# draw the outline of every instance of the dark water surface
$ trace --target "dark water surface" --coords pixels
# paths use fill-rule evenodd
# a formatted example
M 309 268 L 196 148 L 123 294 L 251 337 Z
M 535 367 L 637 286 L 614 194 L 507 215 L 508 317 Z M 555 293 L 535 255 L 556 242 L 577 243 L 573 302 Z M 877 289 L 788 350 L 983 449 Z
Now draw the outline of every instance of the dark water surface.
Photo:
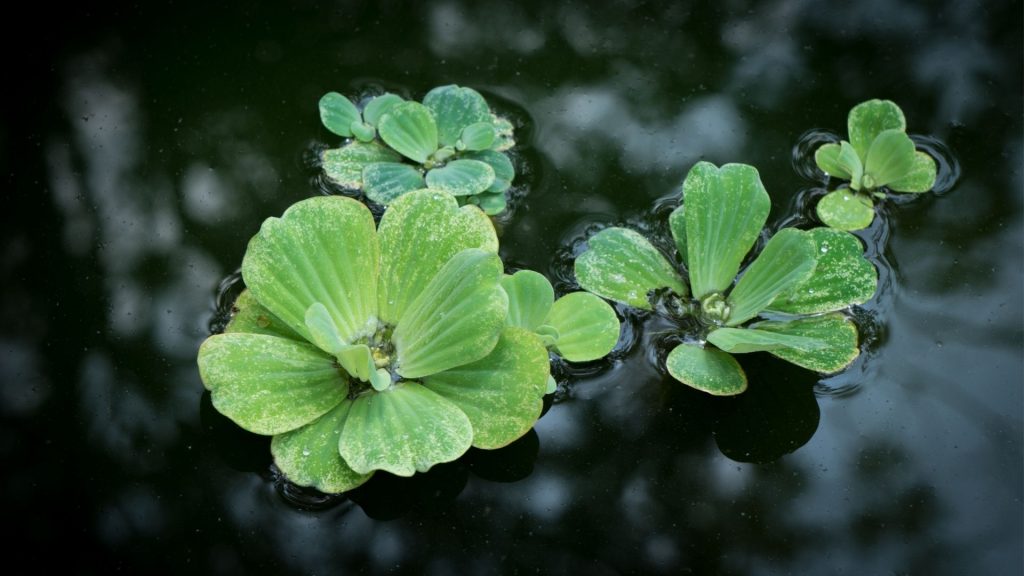
M 810 574 L 1020 574 L 1022 570 L 1024 460 L 1022 456 L 1022 263 L 1022 16 L 1020 2 L 801 1 L 683 3 L 510 3 L 453 1 L 411 5 L 299 2 L 286 9 L 247 3 L 73 9 L 35 7 L 38 46 L 5 42 L 10 61 L 0 145 L 0 174 L 13 206 L 1 230 L 0 447 L 4 509 L 15 535 L 5 547 L 41 571 L 67 565 L 72 573 L 327 574 L 367 573 Z M 502 226 L 502 252 L 508 265 L 538 269 L 568 288 L 567 258 L 586 233 L 609 223 L 662 223 L 686 172 L 698 159 L 755 164 L 773 200 L 772 225 L 791 217 L 816 184 L 800 176 L 793 146 L 811 128 L 844 133 L 848 108 L 871 97 L 894 99 L 907 114 L 909 132 L 940 140 L 959 162 L 959 175 L 945 193 L 887 203 L 871 229 L 858 233 L 881 268 L 882 291 L 855 314 L 866 335 L 862 357 L 845 373 L 824 379 L 761 354 L 742 358 L 752 389 L 739 399 L 713 399 L 685 388 L 654 368 L 666 337 L 652 321 L 611 362 L 564 371 L 558 399 L 528 437 L 497 453 L 478 452 L 410 480 L 380 475 L 348 498 L 326 499 L 292 488 L 273 475 L 267 440 L 242 432 L 213 410 L 199 380 L 194 357 L 213 317 L 217 284 L 238 267 L 248 240 L 263 219 L 319 191 L 309 151 L 336 142 L 320 125 L 315 106 L 322 92 L 391 89 L 415 98 L 447 82 L 474 86 L 519 124 L 520 189 L 529 191 Z

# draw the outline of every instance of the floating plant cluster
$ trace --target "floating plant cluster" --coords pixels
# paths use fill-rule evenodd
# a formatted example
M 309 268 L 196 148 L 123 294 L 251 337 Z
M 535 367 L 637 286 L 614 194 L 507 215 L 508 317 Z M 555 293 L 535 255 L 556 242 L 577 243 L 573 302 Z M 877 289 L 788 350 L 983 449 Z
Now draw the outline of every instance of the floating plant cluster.
M 556 390 L 552 361 L 591 362 L 609 355 L 619 339 L 621 321 L 608 301 L 668 318 L 678 326 L 678 343 L 664 359 L 668 374 L 688 386 L 715 395 L 737 395 L 747 388 L 747 377 L 733 355 L 761 351 L 823 375 L 843 370 L 860 354 L 858 329 L 847 312 L 875 296 L 878 275 L 857 237 L 848 232 L 871 224 L 874 198 L 884 198 L 883 190 L 923 193 L 935 184 L 936 163 L 906 136 L 904 115 L 892 102 L 872 100 L 850 111 L 849 142 L 827 143 L 815 151 L 816 164 L 831 178 L 850 181 L 821 199 L 816 211 L 827 227 L 778 229 L 751 260 L 749 254 L 763 237 L 771 201 L 755 168 L 740 164 L 696 163 L 685 178 L 679 205 L 668 217 L 675 252 L 666 255 L 635 229 L 610 226 L 591 236 L 574 264 L 580 291 L 557 296 L 546 276 L 526 269 L 506 274 L 491 216 L 504 211 L 515 168 L 505 152 L 515 145 L 512 125 L 492 112 L 483 97 L 472 89 L 449 85 L 429 91 L 421 104 L 387 93 L 356 103 L 333 91 L 320 100 L 320 116 L 327 129 L 346 140 L 341 147 L 324 151 L 321 164 L 328 178 L 387 208 L 377 224 L 367 206 L 347 196 L 312 197 L 292 205 L 281 218 L 268 218 L 247 246 L 241 272 L 245 287 L 222 334 L 211 335 L 198 351 L 199 372 L 217 410 L 248 431 L 269 436 L 275 464 L 291 482 L 333 494 L 352 490 L 380 470 L 404 477 L 459 458 L 471 447 L 495 450 L 527 434 L 541 414 L 544 396 Z

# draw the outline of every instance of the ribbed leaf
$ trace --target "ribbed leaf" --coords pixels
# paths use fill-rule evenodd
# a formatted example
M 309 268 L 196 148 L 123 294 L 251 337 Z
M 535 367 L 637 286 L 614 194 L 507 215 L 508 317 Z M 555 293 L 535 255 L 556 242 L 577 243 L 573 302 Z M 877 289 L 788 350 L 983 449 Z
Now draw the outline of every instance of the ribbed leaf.
M 486 215 L 491 216 L 504 212 L 507 207 L 508 201 L 506 194 L 504 192 L 492 193 L 488 192 L 468 197 L 469 202 L 474 205 L 479 207 Z
M 760 313 L 773 301 L 778 294 L 807 279 L 813 272 L 816 260 L 815 253 L 816 246 L 812 237 L 806 233 L 793 228 L 782 229 L 772 237 L 755 260 L 747 269 L 727 298 L 730 310 L 726 323 L 729 327 L 739 325 Z
M 297 485 L 312 487 L 326 493 L 340 493 L 353 489 L 366 482 L 373 474 L 361 474 L 354 471 L 345 463 L 339 452 L 340 434 L 352 405 L 351 401 L 343 401 L 329 412 L 310 424 L 296 430 L 274 436 L 271 445 L 271 451 L 276 465 L 289 480 Z
M 556 352 L 565 359 L 572 362 L 582 362 L 594 360 L 606 356 L 614 347 L 618 340 L 620 331 L 620 323 L 612 307 L 603 300 L 592 294 L 584 292 L 574 292 L 566 295 L 555 301 L 545 323 L 557 330 L 558 336 L 555 346 Z
M 473 447 L 492 449 L 504 446 L 519 438 L 529 430 L 540 416 L 549 375 L 548 354 L 537 338 L 525 329 L 510 326 L 505 328 L 491 353 L 478 361 L 424 378 L 425 386 L 455 404 L 468 416 L 473 428 Z
M 876 137 L 883 131 L 893 129 L 905 132 L 906 124 L 903 113 L 895 103 L 885 100 L 874 99 L 859 104 L 850 111 L 848 118 L 848 132 L 851 143 L 862 163 L 866 163 L 867 153 Z
M 920 193 L 930 191 L 934 186 L 937 174 L 937 168 L 935 160 L 925 152 L 915 150 L 913 164 L 903 177 L 888 184 L 888 188 L 896 192 L 911 193 Z
M 508 297 L 509 307 L 506 323 L 511 326 L 521 327 L 532 331 L 545 322 L 554 301 L 554 291 L 550 283 L 542 274 L 529 270 L 521 270 L 512 275 L 506 275 L 501 278 L 501 285 Z
M 771 202 L 754 167 L 740 164 L 728 164 L 718 168 L 707 162 L 699 162 L 689 172 L 684 182 L 683 188 L 690 283 L 694 297 L 701 298 L 715 292 L 723 292 L 731 285 L 744 258 L 755 242 L 767 218 Z
M 688 252 L 688 243 L 686 231 L 686 226 L 685 205 L 680 204 L 670 215 L 669 218 L 670 229 L 679 255 L 685 265 L 687 264 Z
M 866 188 L 877 188 L 898 180 L 908 175 L 914 166 L 915 158 L 915 150 L 913 142 L 905 133 L 899 130 L 886 130 L 877 136 L 868 151 L 864 167 L 864 176 L 862 180 Z
M 260 303 L 306 339 L 310 336 L 305 323 L 305 311 L 317 301 L 325 305 L 344 342 L 351 342 L 359 336 L 371 333 L 376 327 L 377 296 L 376 291 L 379 252 L 372 214 L 364 205 L 352 199 L 338 196 L 312 198 L 298 202 L 287 209 L 282 218 L 269 218 L 263 224 L 259 232 L 250 242 L 243 261 L 242 272 L 245 283 Z
M 467 451 L 472 443 L 473 429 L 468 417 L 454 404 L 418 383 L 408 381 L 383 392 L 365 394 L 356 398 L 341 433 L 340 452 L 343 459 L 355 472 L 366 474 L 380 469 L 399 476 L 411 476 L 417 471 L 424 472 L 436 464 L 455 460 Z
M 355 141 L 340 148 L 325 150 L 322 156 L 322 165 L 325 175 L 333 182 L 344 187 L 358 190 L 363 188 L 363 169 L 369 164 L 380 162 L 398 162 L 402 158 L 397 153 L 375 141 L 367 143 Z
M 334 364 L 334 359 L 311 344 L 262 334 L 233 333 L 211 336 L 201 346 L 198 357 L 199 372 L 205 387 L 211 391 L 211 399 L 217 410 L 245 429 L 258 434 L 272 435 L 296 429 L 313 421 L 340 403 L 348 392 L 347 382 Z
M 486 163 L 474 160 L 461 159 L 449 162 L 445 166 L 431 170 L 426 174 L 426 183 L 429 188 L 444 191 L 456 196 L 464 196 L 481 193 L 487 190 L 493 182 L 495 177 L 493 169 Z
M 244 290 L 237 298 L 232 307 L 233 316 L 225 328 L 223 333 L 240 333 L 263 334 L 301 341 L 305 340 L 280 319 L 259 303 L 249 290 Z
M 464 159 L 468 159 L 480 161 L 490 165 L 494 172 L 495 179 L 505 181 L 509 183 L 513 181 L 515 176 L 515 171 L 514 166 L 508 156 L 504 153 L 491 150 L 481 150 L 483 151 L 468 152 L 460 156 Z M 491 191 L 499 191 L 493 190 L 493 185 Z M 505 188 L 509 187 L 506 184 Z
M 793 314 L 814 314 L 838 310 L 856 304 L 862 304 L 872 298 L 877 288 L 877 273 L 873 265 L 865 258 L 862 245 L 858 238 L 844 231 L 828 228 L 816 228 L 807 232 L 813 239 L 816 245 L 816 264 L 813 274 L 802 282 L 779 294 L 767 309 L 774 311 Z
M 830 227 L 846 231 L 858 230 L 868 227 L 874 218 L 874 206 L 870 197 L 842 188 L 829 193 L 820 199 L 816 208 L 816 213 L 823 223 Z
M 400 96 L 390 93 L 386 93 L 373 98 L 368 102 L 363 111 L 363 118 L 365 122 L 371 126 L 376 126 L 383 115 L 387 113 L 396 105 L 404 101 Z
M 433 374 L 478 360 L 491 352 L 503 328 L 508 309 L 508 297 L 498 284 L 502 274 L 502 261 L 496 254 L 477 249 L 469 249 L 461 252 L 448 261 L 405 311 L 394 330 L 393 339 L 398 358 L 397 372 L 404 378 L 413 379 Z
M 783 348 L 789 348 L 805 352 L 819 350 L 825 347 L 826 343 L 811 337 L 780 333 L 750 328 L 719 328 L 710 332 L 707 337 L 707 341 L 725 352 L 734 353 L 745 353 L 777 350 Z
M 496 137 L 496 132 L 493 125 L 490 121 L 485 121 L 472 124 L 468 126 L 463 130 L 456 147 L 464 150 L 477 151 L 488 150 L 493 143 Z
M 489 107 L 482 95 L 470 88 L 460 87 L 456 85 L 448 85 L 434 88 L 424 96 L 423 103 L 432 113 L 437 122 L 439 143 L 445 146 L 454 146 L 461 136 L 464 129 L 473 124 L 481 122 L 491 122 L 491 115 Z
M 637 232 L 623 228 L 608 228 L 599 232 L 588 240 L 588 249 L 577 258 L 574 265 L 576 278 L 582 288 L 603 297 L 643 309 L 651 309 L 647 294 L 652 290 L 666 286 L 678 295 L 686 295 L 686 288 L 675 269 L 653 245 Z
M 344 137 L 351 137 L 352 133 L 350 129 L 351 124 L 359 120 L 360 116 L 358 109 L 348 98 L 336 92 L 329 92 L 322 97 L 319 102 L 319 112 L 323 125 L 334 134 Z
M 773 355 L 805 368 L 827 374 L 837 372 L 847 367 L 859 354 L 857 329 L 853 322 L 840 313 L 831 313 L 825 315 L 799 319 L 786 322 L 768 321 L 758 323 L 751 326 L 759 330 L 815 339 L 825 345 L 821 349 L 807 351 L 790 348 L 784 348 L 770 351 Z
M 742 393 L 747 387 L 746 376 L 736 360 L 729 354 L 715 348 L 704 348 L 690 344 L 681 344 L 671 351 L 666 360 L 666 366 L 672 377 L 691 387 L 716 396 L 729 396 Z
M 848 180 L 852 180 L 852 173 L 847 162 L 841 161 L 840 157 L 842 149 L 840 143 L 828 143 L 819 147 L 815 152 L 815 161 L 818 167 L 827 175 L 833 178 Z
M 446 262 L 464 249 L 477 248 L 496 253 L 498 249 L 498 241 L 493 224 L 478 208 L 470 206 L 460 207 L 453 196 L 433 190 L 421 190 L 408 193 L 390 205 L 381 220 L 378 232 L 381 249 L 381 265 L 378 291 L 379 295 L 379 316 L 381 320 L 392 325 L 397 324 L 410 304 L 430 282 Z
M 438 133 L 434 118 L 429 110 L 421 104 L 413 102 L 402 102 L 394 105 L 378 120 L 378 132 L 381 138 L 393 149 L 404 156 L 420 164 L 424 163 L 438 148 Z
M 379 162 L 366 165 L 363 170 L 362 179 L 366 196 L 371 200 L 379 204 L 386 205 L 391 203 L 401 196 L 411 191 L 424 188 L 425 184 L 423 176 L 417 168 L 408 164 L 392 162 Z

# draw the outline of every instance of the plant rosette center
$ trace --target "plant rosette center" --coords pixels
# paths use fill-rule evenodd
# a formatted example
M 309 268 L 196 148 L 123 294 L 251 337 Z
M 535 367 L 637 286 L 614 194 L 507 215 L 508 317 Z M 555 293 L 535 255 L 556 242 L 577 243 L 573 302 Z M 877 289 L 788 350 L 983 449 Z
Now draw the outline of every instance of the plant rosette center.
M 503 265 L 497 254 L 498 241 L 490 219 L 475 206 L 460 206 L 452 195 L 432 190 L 412 191 L 390 205 L 376 228 L 370 210 L 355 200 L 336 196 L 307 199 L 290 207 L 281 218 L 269 218 L 248 245 L 241 271 L 247 287 L 236 303 L 237 312 L 223 334 L 211 336 L 201 346 L 198 361 L 201 376 L 216 409 L 248 431 L 272 436 L 271 449 L 276 465 L 293 483 L 335 493 L 353 489 L 380 469 L 403 477 L 458 458 L 472 446 L 488 450 L 504 446 L 526 433 L 540 415 L 550 371 L 547 350 L 532 332 L 507 324 L 510 300 L 501 285 Z

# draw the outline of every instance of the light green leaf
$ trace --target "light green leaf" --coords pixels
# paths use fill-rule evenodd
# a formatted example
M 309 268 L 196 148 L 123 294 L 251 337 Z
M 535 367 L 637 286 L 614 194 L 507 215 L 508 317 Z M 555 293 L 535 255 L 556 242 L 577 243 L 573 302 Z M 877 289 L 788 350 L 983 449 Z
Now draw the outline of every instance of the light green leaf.
M 375 367 L 372 353 L 366 344 L 352 344 L 341 346 L 335 354 L 338 362 L 345 371 L 353 377 L 361 381 L 366 382 L 370 381 L 371 377 L 375 372 Z
M 237 298 L 232 307 L 233 315 L 225 328 L 223 333 L 241 333 L 262 334 L 297 340 L 305 340 L 280 319 L 259 303 L 249 290 L 244 290 Z
M 378 287 L 379 299 L 379 316 L 382 321 L 393 325 L 398 323 L 408 306 L 430 282 L 446 262 L 464 249 L 479 248 L 496 254 L 498 248 L 498 240 L 493 224 L 478 208 L 470 206 L 460 207 L 453 196 L 436 190 L 420 190 L 406 194 L 390 205 L 381 220 L 378 232 L 381 248 L 381 267 Z
M 789 348 L 804 352 L 819 350 L 825 347 L 825 343 L 811 337 L 780 333 L 752 328 L 719 328 L 710 332 L 707 337 L 707 341 L 725 352 L 734 353 L 745 353 L 776 350 L 782 348 Z
M 307 309 L 305 316 L 305 323 L 310 337 L 310 341 L 325 352 L 331 355 L 336 355 L 346 346 L 326 307 L 321 302 L 316 302 Z M 353 374 L 352 370 L 348 370 L 349 374 Z
M 930 191 L 934 186 L 937 174 L 937 168 L 935 160 L 925 152 L 915 150 L 913 164 L 904 176 L 888 184 L 888 188 L 895 192 L 912 193 L 920 193 Z
M 544 346 L 549 348 L 555 346 L 559 339 L 560 335 L 558 329 L 553 326 L 547 324 L 543 324 L 536 327 L 533 331 L 540 339 Z
M 505 181 L 504 187 L 500 190 L 495 190 L 493 184 L 489 191 L 493 192 L 504 191 L 514 179 L 515 175 L 515 169 L 509 157 L 504 153 L 491 150 L 483 150 L 481 151 L 469 152 L 462 154 L 461 158 L 480 161 L 490 165 L 494 172 L 495 180 L 500 180 Z
M 872 298 L 877 288 L 877 273 L 874 267 L 864 256 L 863 248 L 858 238 L 844 231 L 828 228 L 816 228 L 807 232 L 813 239 L 816 245 L 816 264 L 813 274 L 804 281 L 779 294 L 771 304 L 769 310 L 792 314 L 814 314 L 838 310 L 854 304 L 863 304 Z
M 862 162 L 856 153 L 855 149 L 848 143 L 844 141 L 840 143 L 840 149 L 838 161 L 845 171 L 851 174 L 850 181 L 850 185 L 854 190 L 858 190 L 862 185 L 864 170 Z
M 865 189 L 874 189 L 898 180 L 906 176 L 914 166 L 915 158 L 915 150 L 913 142 L 905 133 L 899 130 L 887 130 L 880 133 L 869 149 L 864 166 L 864 174 L 862 181 Z
M 588 240 L 589 248 L 576 259 L 574 267 L 577 280 L 581 287 L 600 296 L 646 310 L 652 309 L 647 296 L 651 290 L 667 287 L 677 294 L 684 296 L 688 293 L 682 280 L 675 269 L 653 245 L 637 232 L 623 228 L 608 228 L 599 232 Z
M 298 485 L 312 487 L 325 493 L 340 493 L 353 489 L 366 482 L 373 475 L 356 473 L 343 460 L 339 451 L 340 434 L 352 405 L 350 401 L 344 401 L 312 423 L 292 431 L 274 436 L 270 447 L 275 463 L 288 480 Z
M 437 122 L 439 142 L 443 145 L 454 146 L 465 128 L 475 123 L 492 121 L 489 107 L 482 95 L 470 88 L 460 87 L 456 85 L 449 85 L 434 88 L 424 96 L 423 103 L 432 113 Z
M 362 177 L 366 196 L 371 200 L 379 204 L 386 205 L 391 203 L 397 198 L 411 191 L 425 188 L 424 178 L 418 169 L 412 165 L 393 162 L 379 162 L 368 164 L 364 167 Z
M 388 111 L 379 118 L 377 129 L 380 136 L 391 148 L 406 157 L 420 164 L 424 163 L 438 148 L 438 130 L 431 112 L 424 106 L 415 102 L 402 102 L 393 105 Z
M 510 149 L 515 146 L 514 133 L 514 126 L 508 119 L 491 114 L 491 119 L 496 131 L 496 138 L 491 148 L 492 151 L 502 152 Z
M 793 228 L 785 228 L 774 235 L 755 260 L 747 269 L 726 299 L 731 309 L 725 325 L 732 326 L 739 325 L 760 313 L 773 301 L 778 294 L 807 279 L 813 272 L 816 261 L 816 246 L 812 237 L 804 232 Z
M 883 131 L 893 129 L 905 132 L 906 126 L 904 115 L 897 105 L 891 101 L 875 99 L 856 105 L 850 112 L 848 118 L 848 132 L 851 143 L 862 163 L 866 163 L 868 151 L 877 136 Z
M 853 173 L 850 169 L 848 162 L 842 161 L 840 157 L 842 150 L 841 144 L 837 143 L 828 143 L 819 147 L 815 152 L 815 161 L 817 165 L 824 173 L 830 177 L 846 180 L 852 180 Z M 854 156 L 856 159 L 856 154 L 854 151 Z
M 503 328 L 508 310 L 508 297 L 498 284 L 502 274 L 502 261 L 496 254 L 477 249 L 467 249 L 457 254 L 447 262 L 414 301 L 407 308 L 394 329 L 393 338 L 398 359 L 397 371 L 403 378 L 414 379 L 433 374 L 478 360 L 491 352 Z
M 553 377 L 549 375 L 547 381 L 546 389 L 545 394 L 550 394 L 554 393 L 557 389 L 557 381 Z
M 489 121 L 485 121 L 472 124 L 466 127 L 463 131 L 456 145 L 460 150 L 479 151 L 488 150 L 493 143 L 496 137 L 496 133 L 493 124 Z
M 365 122 L 371 126 L 376 127 L 381 117 L 392 109 L 396 105 L 404 101 L 400 96 L 390 93 L 385 93 L 375 97 L 367 103 L 363 111 L 363 118 Z
M 547 352 L 534 335 L 522 328 L 509 326 L 505 328 L 491 353 L 478 361 L 424 378 L 425 386 L 455 404 L 468 416 L 473 428 L 473 447 L 492 449 L 504 446 L 519 438 L 529 430 L 540 416 L 550 370 Z
M 500 282 L 508 297 L 509 307 L 506 321 L 507 325 L 520 327 L 533 331 L 545 321 L 554 301 L 554 291 L 550 283 L 542 274 L 529 270 L 521 270 L 512 275 L 504 275 Z
M 815 339 L 825 344 L 823 348 L 808 351 L 789 348 L 785 348 L 769 351 L 775 356 L 805 368 L 827 374 L 837 372 L 847 367 L 859 354 L 857 330 L 855 324 L 839 312 L 824 315 L 798 319 L 786 322 L 774 321 L 764 321 L 751 326 L 759 330 Z
M 690 284 L 694 297 L 700 299 L 712 293 L 725 291 L 732 283 L 744 258 L 755 242 L 768 216 L 770 201 L 755 168 L 740 164 L 727 164 L 719 168 L 708 162 L 699 162 L 690 170 L 683 184 Z
M 669 215 L 670 228 L 678 253 L 686 266 L 688 255 L 686 228 L 685 206 L 681 204 Z
M 445 166 L 431 170 L 426 174 L 426 184 L 430 188 L 444 191 L 456 196 L 465 196 L 484 192 L 494 182 L 494 172 L 490 165 L 474 160 L 459 159 L 449 162 Z
M 211 391 L 211 399 L 217 410 L 245 429 L 258 434 L 271 435 L 293 430 L 309 423 L 329 411 L 344 399 L 348 391 L 347 381 L 334 364 L 334 359 L 310 344 L 263 334 L 234 333 L 210 336 L 201 346 L 198 357 L 199 372 L 205 387 Z
M 486 214 L 490 216 L 499 214 L 506 209 L 508 201 L 505 192 L 500 192 L 496 193 L 484 193 L 468 197 L 468 201 L 472 204 L 478 206 Z
M 379 162 L 398 162 L 402 158 L 398 154 L 375 141 L 367 143 L 354 141 L 342 147 L 324 151 L 322 157 L 322 165 L 325 175 L 333 182 L 344 187 L 358 190 L 363 188 L 363 169 L 369 164 Z
M 340 455 L 355 472 L 366 474 L 380 469 L 399 476 L 411 476 L 417 471 L 424 472 L 436 464 L 455 460 L 470 448 L 473 437 L 473 428 L 466 414 L 451 402 L 418 383 L 407 381 L 382 392 L 364 394 L 356 398 L 341 433 Z
M 817 215 L 827 226 L 841 230 L 858 230 L 868 227 L 874 218 L 874 206 L 870 197 L 842 188 L 829 193 L 820 199 L 816 208 Z
M 305 322 L 305 311 L 317 301 L 325 305 L 344 342 L 351 342 L 359 336 L 372 333 L 376 326 L 376 281 L 379 258 L 379 249 L 372 215 L 364 205 L 352 199 L 338 196 L 321 196 L 300 201 L 287 209 L 282 217 L 265 220 L 258 234 L 250 240 L 242 265 L 243 280 L 257 300 L 308 341 L 310 335 Z
M 351 124 L 360 118 L 359 112 L 355 105 L 346 97 L 336 92 L 328 92 L 319 100 L 319 112 L 323 125 L 334 134 L 344 137 L 351 137 L 352 133 L 350 129 Z
M 619 338 L 620 323 L 612 307 L 603 300 L 592 294 L 584 292 L 574 292 L 559 298 L 552 307 L 546 322 L 559 332 L 554 351 L 567 360 L 573 362 L 582 362 L 594 360 L 606 356 L 614 347 Z
M 350 125 L 350 130 L 356 139 L 361 142 L 367 143 L 375 139 L 376 133 L 374 127 L 357 119 Z
M 730 355 L 720 350 L 712 348 L 704 348 L 690 344 L 681 344 L 670 352 L 666 360 L 666 366 L 672 377 L 691 387 L 716 396 L 730 396 L 742 393 L 747 387 L 747 379 L 738 362 Z

